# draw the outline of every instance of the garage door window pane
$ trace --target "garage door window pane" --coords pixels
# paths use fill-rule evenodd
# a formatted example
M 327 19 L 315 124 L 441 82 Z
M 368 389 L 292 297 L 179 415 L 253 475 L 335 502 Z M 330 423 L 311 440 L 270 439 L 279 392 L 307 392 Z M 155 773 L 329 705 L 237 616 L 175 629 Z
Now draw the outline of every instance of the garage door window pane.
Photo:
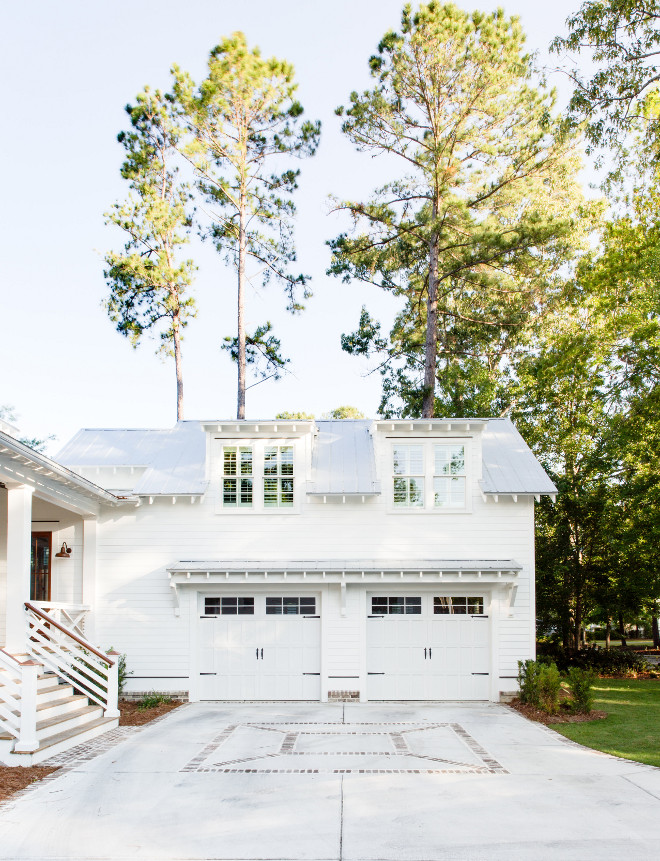
M 385 597 L 374 597 L 371 599 L 372 603 L 372 615 L 398 615 L 421 614 L 421 597 L 417 596 L 387 596 Z
M 220 598 L 205 598 L 205 615 L 218 615 L 220 612 Z
M 207 597 L 205 600 L 205 615 L 250 615 L 254 614 L 254 597 Z
M 461 596 L 457 597 L 434 597 L 434 614 L 456 614 L 463 615 L 467 614 L 478 615 L 483 615 L 484 597 L 470 597 Z
M 315 598 L 305 597 L 285 597 L 266 597 L 266 615 L 314 615 L 316 607 L 315 602 Z

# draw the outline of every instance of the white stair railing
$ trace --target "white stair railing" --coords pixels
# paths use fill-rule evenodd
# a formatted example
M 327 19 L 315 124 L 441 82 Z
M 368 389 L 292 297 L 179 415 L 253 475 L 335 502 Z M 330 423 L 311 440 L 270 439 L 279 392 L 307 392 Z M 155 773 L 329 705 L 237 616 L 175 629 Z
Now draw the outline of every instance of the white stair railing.
M 31 660 L 20 662 L 4 650 L 0 650 L 0 727 L 16 739 L 14 750 L 18 752 L 35 750 L 38 746 L 36 730 L 37 716 L 37 683 L 39 672 L 43 667 L 36 661 Z
M 94 702 L 102 707 L 106 717 L 119 717 L 118 702 L 118 653 L 111 652 L 104 654 L 87 640 L 70 630 L 34 604 L 26 603 L 27 637 L 27 649 L 29 654 Z
M 90 610 L 90 605 L 59 602 L 32 601 L 31 603 L 39 609 L 46 613 L 66 628 L 82 638 L 85 638 L 84 621 Z
M 22 673 L 22 665 L 11 655 L 0 649 L 0 731 L 8 733 L 16 738 L 20 736 L 20 708 Z

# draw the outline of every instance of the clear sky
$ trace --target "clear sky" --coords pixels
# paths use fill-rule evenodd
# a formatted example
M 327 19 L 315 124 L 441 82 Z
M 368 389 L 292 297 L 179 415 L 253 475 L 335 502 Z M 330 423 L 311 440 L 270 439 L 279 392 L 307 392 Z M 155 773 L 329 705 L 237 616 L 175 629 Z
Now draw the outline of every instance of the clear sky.
M 387 325 L 398 310 L 395 300 L 361 284 L 344 285 L 324 274 L 330 257 L 325 241 L 338 233 L 343 223 L 328 213 L 327 195 L 359 199 L 385 179 L 381 162 L 355 152 L 341 134 L 333 108 L 347 101 L 350 91 L 369 87 L 367 61 L 384 32 L 399 25 L 402 0 L 187 0 L 108 0 L 104 2 L 29 0 L 4 5 L 0 44 L 0 71 L 3 88 L 1 269 L 0 405 L 11 404 L 20 415 L 19 425 L 27 435 L 58 435 L 48 452 L 54 453 L 79 427 L 168 427 L 177 417 L 173 364 L 154 355 L 155 343 L 147 340 L 136 351 L 115 331 L 104 310 L 103 252 L 121 245 L 120 230 L 104 225 L 103 213 L 127 191 L 118 173 L 123 151 L 115 137 L 128 121 L 123 108 L 145 84 L 167 89 L 171 64 L 175 62 L 201 80 L 209 51 L 226 34 L 242 29 L 251 45 L 293 62 L 306 115 L 323 120 L 323 141 L 316 157 L 301 164 L 297 240 L 301 271 L 312 274 L 314 295 L 302 316 L 290 317 L 278 287 L 248 291 L 248 326 L 271 319 L 293 371 L 280 382 L 264 382 L 247 392 L 247 418 L 267 418 L 282 410 L 303 410 L 317 414 L 342 404 L 353 404 L 373 417 L 379 401 L 380 377 L 366 375 L 369 365 L 340 351 L 340 333 L 354 331 L 363 303 Z M 187 329 L 183 354 L 186 418 L 227 418 L 235 416 L 236 368 L 219 348 L 224 336 L 235 334 L 235 279 L 209 245 L 193 246 L 199 270 L 193 289 L 200 313 Z M 566 1 L 513 0 L 507 3 L 462 3 L 464 9 L 505 7 L 507 13 L 520 15 L 530 46 L 550 68 L 559 62 L 547 56 L 547 45 L 580 3 Z M 569 90 L 563 75 L 550 75 L 565 103 Z

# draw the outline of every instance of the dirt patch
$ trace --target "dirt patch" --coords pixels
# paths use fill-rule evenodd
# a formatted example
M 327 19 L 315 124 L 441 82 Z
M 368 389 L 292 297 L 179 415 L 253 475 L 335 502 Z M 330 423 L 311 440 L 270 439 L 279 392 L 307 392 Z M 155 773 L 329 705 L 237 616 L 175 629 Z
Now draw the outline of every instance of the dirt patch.
M 540 722 L 546 725 L 561 723 L 574 723 L 604 719 L 608 716 L 605 711 L 593 710 L 586 714 L 573 714 L 565 710 L 561 710 L 556 714 L 551 715 L 542 710 L 528 704 L 521 703 L 519 699 L 515 698 L 508 705 L 530 720 Z
M 24 789 L 36 781 L 38 781 L 58 770 L 58 767 L 48 766 L 36 766 L 28 767 L 0 765 L 0 803 L 4 801 L 14 794 Z
M 119 726 L 141 726 L 173 710 L 183 704 L 179 701 L 173 701 L 169 703 L 164 703 L 149 709 L 140 710 L 138 702 L 124 700 L 120 700 L 119 705 L 120 715 Z

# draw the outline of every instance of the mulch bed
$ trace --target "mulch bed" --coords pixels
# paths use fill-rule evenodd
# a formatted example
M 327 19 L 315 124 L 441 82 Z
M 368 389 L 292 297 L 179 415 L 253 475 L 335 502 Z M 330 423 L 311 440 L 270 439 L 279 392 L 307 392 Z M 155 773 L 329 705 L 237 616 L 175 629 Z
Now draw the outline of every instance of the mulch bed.
M 563 710 L 556 714 L 552 715 L 531 705 L 522 703 L 516 698 L 507 704 L 530 720 L 536 721 L 548 725 L 559 723 L 574 723 L 604 719 L 608 716 L 605 711 L 593 710 L 587 714 L 573 714 L 567 711 Z
M 0 802 L 3 802 L 15 793 L 21 791 L 34 782 L 40 780 L 58 770 L 58 768 L 53 766 L 36 766 L 26 767 L 16 766 L 16 767 L 0 765 Z
M 121 715 L 119 722 L 119 726 L 141 726 L 171 711 L 183 704 L 178 701 L 174 701 L 143 710 L 139 710 L 139 703 L 134 701 L 120 700 L 119 707 Z

